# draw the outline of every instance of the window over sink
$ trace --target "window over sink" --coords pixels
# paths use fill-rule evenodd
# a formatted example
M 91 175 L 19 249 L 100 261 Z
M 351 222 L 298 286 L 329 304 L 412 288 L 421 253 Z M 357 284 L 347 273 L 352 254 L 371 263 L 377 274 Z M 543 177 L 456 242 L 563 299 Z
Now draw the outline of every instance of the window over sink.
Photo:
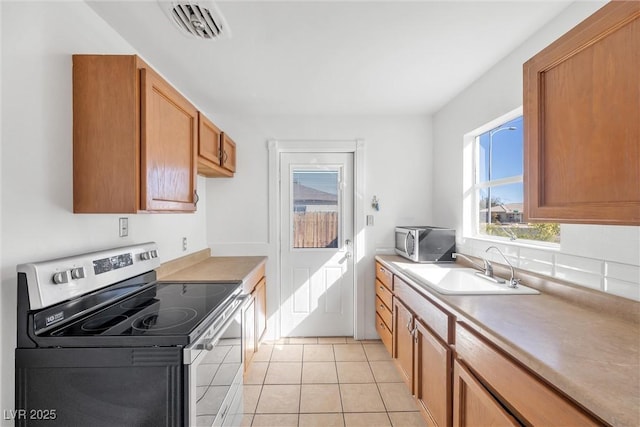
M 466 213 L 472 217 L 466 222 L 471 224 L 474 236 L 484 238 L 495 238 L 500 240 L 519 241 L 560 243 L 560 226 L 556 223 L 529 223 L 524 220 L 523 201 L 523 116 L 520 108 L 480 128 L 472 134 L 473 170 L 473 193 L 471 207 Z

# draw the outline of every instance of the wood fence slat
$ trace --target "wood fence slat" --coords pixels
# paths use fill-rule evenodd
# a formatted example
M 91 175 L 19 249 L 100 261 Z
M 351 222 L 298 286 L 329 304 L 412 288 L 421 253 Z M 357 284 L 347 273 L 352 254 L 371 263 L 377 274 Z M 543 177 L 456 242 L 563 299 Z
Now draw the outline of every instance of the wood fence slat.
M 293 237 L 294 247 L 299 248 L 321 248 L 326 247 L 336 239 L 338 235 L 338 212 L 295 212 L 293 220 L 293 229 L 294 235 Z

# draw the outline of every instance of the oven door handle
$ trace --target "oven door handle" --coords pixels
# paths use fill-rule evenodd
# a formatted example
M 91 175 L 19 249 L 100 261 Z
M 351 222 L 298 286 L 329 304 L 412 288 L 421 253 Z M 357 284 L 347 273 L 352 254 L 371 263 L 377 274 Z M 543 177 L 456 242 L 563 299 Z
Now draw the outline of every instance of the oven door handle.
M 244 308 L 245 302 L 251 295 L 249 294 L 242 294 L 237 297 L 236 300 L 238 302 L 231 313 L 225 313 L 226 318 L 223 324 L 218 331 L 219 332 L 206 342 L 202 344 L 196 344 L 195 349 L 209 351 L 213 350 L 214 346 L 219 340 L 228 327 L 233 321 L 238 311 Z

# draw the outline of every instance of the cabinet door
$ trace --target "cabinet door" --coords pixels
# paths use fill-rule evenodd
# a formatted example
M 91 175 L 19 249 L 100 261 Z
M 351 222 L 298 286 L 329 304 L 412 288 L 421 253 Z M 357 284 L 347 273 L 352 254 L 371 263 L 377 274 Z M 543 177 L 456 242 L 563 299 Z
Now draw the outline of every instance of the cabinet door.
M 457 356 L 476 372 L 486 385 L 492 389 L 508 407 L 518 414 L 519 419 L 528 425 L 541 426 L 579 426 L 584 427 L 601 425 L 598 421 L 593 419 L 581 409 L 573 404 L 570 400 L 561 395 L 526 369 L 513 361 L 500 351 L 496 350 L 493 346 L 462 321 L 456 325 L 456 348 Z M 544 407 L 544 411 L 539 410 Z
M 73 204 L 75 213 L 136 213 L 139 209 L 139 191 L 140 183 L 139 164 L 140 110 L 139 99 L 136 92 L 138 71 L 135 55 L 73 55 Z
M 258 345 L 266 329 L 266 320 L 267 316 L 266 307 L 266 278 L 263 278 L 256 287 L 255 292 L 255 302 L 256 306 L 255 310 L 256 322 L 256 343 L 255 347 L 258 348 Z
M 489 426 L 495 427 L 504 426 L 521 426 L 493 397 L 475 378 L 464 366 L 455 360 L 454 367 L 453 427 L 460 427 Z
M 403 378 L 410 390 L 412 390 L 413 382 L 413 337 L 412 333 L 414 324 L 413 319 L 413 315 L 410 310 L 395 297 L 393 300 L 393 356 Z
M 416 331 L 414 351 L 415 362 L 414 377 L 415 384 L 414 393 L 421 407 L 438 427 L 447 427 L 451 425 L 451 373 L 452 353 L 450 347 L 439 340 L 417 319 L 415 323 Z
M 220 165 L 221 143 L 221 135 L 222 133 L 218 127 L 201 113 L 199 111 L 198 116 L 198 155 L 199 157 L 216 165 Z
M 244 335 L 243 339 L 244 343 L 244 369 L 247 370 L 251 362 L 256 349 L 255 344 L 256 340 L 255 299 L 252 294 L 250 302 L 246 306 L 243 317 L 244 325 Z
M 222 133 L 222 141 L 221 164 L 222 166 L 233 173 L 235 173 L 236 169 L 236 144 L 226 133 Z
M 640 67 L 640 1 L 612 1 L 528 61 L 524 66 L 524 112 L 525 120 L 524 149 L 525 214 L 530 221 L 640 225 L 640 128 L 640 91 L 638 87 L 638 71 Z
M 152 70 L 143 68 L 141 72 L 141 120 L 142 124 L 141 147 L 141 184 L 140 201 L 142 210 L 196 211 L 196 177 L 197 109 Z

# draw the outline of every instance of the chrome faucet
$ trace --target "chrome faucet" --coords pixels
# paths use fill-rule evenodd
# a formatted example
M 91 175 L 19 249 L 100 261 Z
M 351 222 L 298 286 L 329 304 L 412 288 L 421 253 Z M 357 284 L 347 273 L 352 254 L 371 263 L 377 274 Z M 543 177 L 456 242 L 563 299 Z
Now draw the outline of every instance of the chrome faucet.
M 466 260 L 479 269 L 484 270 L 481 274 L 486 276 L 489 277 L 493 277 L 493 269 L 491 263 L 487 260 L 483 258 L 482 259 L 484 263 L 484 266 L 478 265 L 475 261 L 463 254 L 457 253 L 453 253 L 452 256 L 455 260 L 458 256 Z
M 487 252 L 491 249 L 495 249 L 503 258 L 509 267 L 510 267 L 511 275 L 508 286 L 512 288 L 516 288 L 518 285 L 520 281 L 520 279 L 516 279 L 514 273 L 514 269 L 512 265 L 506 257 L 500 250 L 500 249 L 495 246 L 490 246 L 484 251 Z M 493 269 L 491 269 L 491 275 L 493 278 Z M 503 282 L 500 283 L 504 283 L 504 280 Z M 487 262 L 486 259 L 485 262 Z
M 495 277 L 493 271 L 493 267 L 490 261 L 485 258 L 481 258 L 485 266 L 481 266 L 467 256 L 463 254 L 457 253 L 453 253 L 453 258 L 461 257 L 469 262 L 477 268 L 484 270 L 476 273 L 479 276 L 486 279 L 496 283 L 502 284 L 506 282 L 505 280 L 499 277 Z M 520 281 L 520 279 L 515 279 L 513 266 L 511 264 L 501 251 L 496 246 L 491 246 L 486 249 L 486 253 L 492 248 L 497 250 L 504 259 L 509 266 L 511 270 L 511 277 L 508 286 L 514 288 L 516 288 Z

